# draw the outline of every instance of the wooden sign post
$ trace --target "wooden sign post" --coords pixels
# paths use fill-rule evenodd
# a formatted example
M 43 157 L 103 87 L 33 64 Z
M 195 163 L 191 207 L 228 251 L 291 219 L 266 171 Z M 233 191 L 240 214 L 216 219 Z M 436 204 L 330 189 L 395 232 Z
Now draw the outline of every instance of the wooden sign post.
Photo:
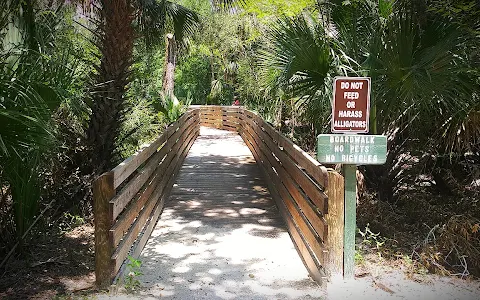
M 331 127 L 333 133 L 344 133 L 342 134 L 320 134 L 317 138 L 317 160 L 322 163 L 343 164 L 343 174 L 345 179 L 344 228 L 344 279 L 354 279 L 355 236 L 356 230 L 356 165 L 384 164 L 386 160 L 387 142 L 386 136 L 376 135 L 359 135 L 355 133 L 369 133 L 370 79 L 365 77 L 336 77 L 334 81 L 334 93 L 332 105 L 332 122 Z

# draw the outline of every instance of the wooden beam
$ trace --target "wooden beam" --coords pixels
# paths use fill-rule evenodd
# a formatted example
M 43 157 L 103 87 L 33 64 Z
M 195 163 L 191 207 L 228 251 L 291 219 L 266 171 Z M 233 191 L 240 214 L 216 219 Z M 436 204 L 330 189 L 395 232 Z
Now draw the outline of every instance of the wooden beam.
M 178 128 L 180 124 L 181 124 L 199 112 L 191 110 L 181 116 L 178 120 L 170 125 L 159 138 L 151 144 L 141 149 L 135 154 L 131 156 L 125 160 L 112 170 L 114 174 L 114 187 L 116 188 L 126 179 L 154 153 Z
M 344 178 L 339 173 L 332 170 L 333 171 L 328 171 L 328 187 L 326 191 L 329 199 L 329 212 L 326 216 L 329 230 L 327 240 L 327 245 L 328 253 L 326 257 L 326 265 L 325 267 L 330 277 L 334 279 L 343 278 L 343 261 L 344 253 L 343 255 L 344 237 L 343 238 L 344 230 Z
M 109 201 L 115 195 L 114 180 L 114 176 L 113 172 L 107 172 L 98 177 L 93 183 L 93 198 L 94 214 L 95 236 L 95 267 L 96 283 L 99 288 L 107 288 L 113 282 L 111 282 L 114 276 L 113 267 L 111 263 L 110 258 L 113 252 L 113 246 L 109 236 L 109 232 L 112 222 L 109 216 Z
M 115 220 L 118 216 L 130 202 L 135 195 L 141 188 L 157 167 L 165 155 L 165 150 L 170 151 L 172 147 L 177 140 L 184 132 L 185 128 L 191 126 L 195 123 L 195 119 L 192 117 L 180 125 L 177 131 L 176 131 L 170 135 L 160 150 L 153 156 L 152 156 L 155 152 L 151 153 L 146 166 L 132 179 L 125 186 L 110 202 L 111 209 L 110 213 L 111 213 L 112 220 Z M 155 149 L 156 152 L 159 149 Z

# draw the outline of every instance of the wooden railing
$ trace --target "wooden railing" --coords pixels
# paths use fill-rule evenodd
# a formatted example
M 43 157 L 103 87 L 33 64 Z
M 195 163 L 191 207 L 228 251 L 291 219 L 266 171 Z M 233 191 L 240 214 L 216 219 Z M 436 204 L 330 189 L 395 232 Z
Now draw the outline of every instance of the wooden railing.
M 241 108 L 234 106 L 194 106 L 194 109 L 199 109 L 200 123 L 202 126 L 211 127 L 224 130 L 235 131 L 240 131 L 240 124 L 239 122 L 240 114 L 245 110 Z
M 164 203 L 169 194 L 175 179 L 186 155 L 199 133 L 199 117 L 198 110 L 192 110 L 185 114 L 176 122 L 170 125 L 160 137 L 148 146 L 142 149 L 109 172 L 102 174 L 93 184 L 93 193 L 95 224 L 95 263 L 96 281 L 99 286 L 109 286 L 128 255 L 138 257 L 146 243 L 163 208 Z
M 229 106 L 194 106 L 176 122 L 170 125 L 158 139 L 148 146 L 142 149 L 109 172 L 103 174 L 93 183 L 93 191 L 95 222 L 95 268 L 97 285 L 104 287 L 111 284 L 128 255 L 138 258 L 149 237 L 161 212 L 185 157 L 199 133 L 200 125 L 238 132 L 253 154 L 263 173 L 270 192 L 277 205 L 299 254 L 313 279 L 322 284 L 326 283 L 325 278 L 332 275 L 343 275 L 343 177 L 335 172 L 328 172 L 326 168 L 276 130 L 256 114 L 241 107 Z
M 343 271 L 343 178 L 337 172 L 328 172 L 327 169 L 256 114 L 240 107 L 213 107 L 200 107 L 200 124 L 226 130 L 238 131 L 249 148 L 263 171 L 269 190 L 277 205 L 299 254 L 312 277 L 319 283 L 324 284 L 327 276 L 340 275 Z M 330 224 L 334 225 L 330 233 Z M 333 184 L 329 188 L 329 181 Z

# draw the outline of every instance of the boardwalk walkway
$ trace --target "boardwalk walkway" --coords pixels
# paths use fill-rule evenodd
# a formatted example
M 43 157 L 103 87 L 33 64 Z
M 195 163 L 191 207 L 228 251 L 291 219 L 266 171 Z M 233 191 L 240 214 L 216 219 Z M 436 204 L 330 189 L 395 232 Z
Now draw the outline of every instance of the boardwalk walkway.
M 265 187 L 261 174 L 251 153 L 237 133 L 202 127 L 201 134 L 195 142 L 187 157 L 160 219 L 140 257 L 143 275 L 139 278 L 144 288 L 141 294 L 145 297 L 173 299 L 317 299 L 323 295 L 320 287 L 310 278 L 297 253 L 274 203 Z

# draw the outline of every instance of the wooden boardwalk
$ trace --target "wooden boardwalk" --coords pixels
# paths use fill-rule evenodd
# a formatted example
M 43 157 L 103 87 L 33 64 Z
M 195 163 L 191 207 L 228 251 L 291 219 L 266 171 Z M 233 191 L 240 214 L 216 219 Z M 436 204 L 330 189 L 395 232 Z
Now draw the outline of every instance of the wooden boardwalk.
M 317 299 L 323 295 L 323 291 L 310 277 L 296 251 L 280 215 L 265 185 L 258 167 L 251 153 L 237 133 L 202 127 L 200 134 L 190 151 L 183 165 L 160 219 L 140 257 L 143 275 L 140 279 L 144 288 L 141 293 L 145 297 L 176 299 Z

